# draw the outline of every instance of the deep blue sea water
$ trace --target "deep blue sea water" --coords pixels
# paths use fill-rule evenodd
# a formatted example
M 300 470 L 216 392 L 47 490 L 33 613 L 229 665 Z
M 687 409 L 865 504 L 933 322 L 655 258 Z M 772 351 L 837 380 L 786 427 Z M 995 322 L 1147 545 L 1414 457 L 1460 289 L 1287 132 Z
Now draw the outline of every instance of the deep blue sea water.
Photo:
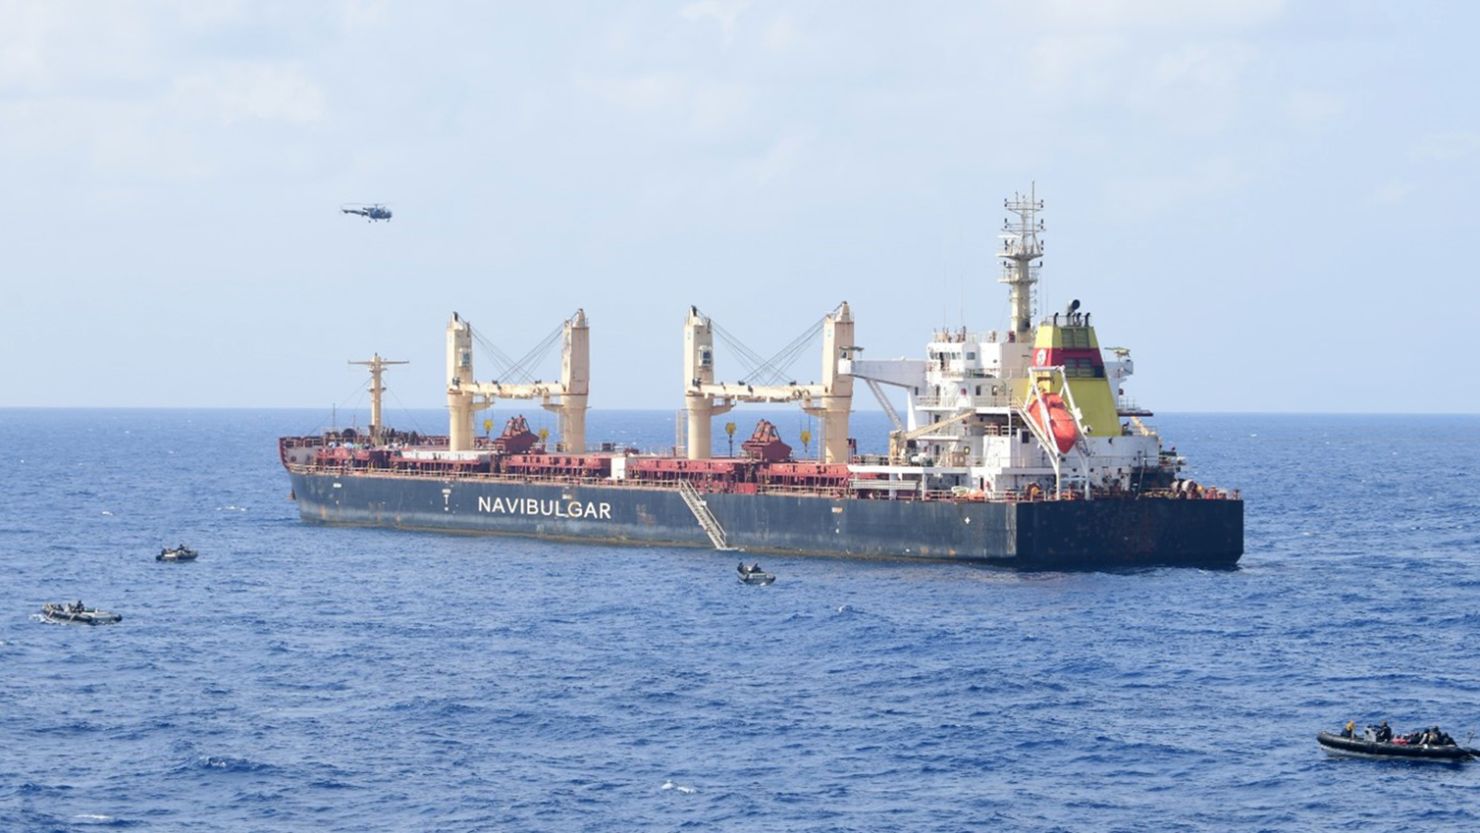
M 1473 830 L 1480 826 L 1480 763 L 1459 767 L 1328 759 L 1312 741 L 1316 730 L 1389 718 L 1399 730 L 1438 722 L 1461 740 L 1480 723 L 1480 417 L 1169 415 L 1155 421 L 1203 482 L 1241 488 L 1247 500 L 1247 551 L 1239 570 L 1024 575 L 973 566 L 762 557 L 779 580 L 767 589 L 739 585 L 729 554 L 315 527 L 298 522 L 274 438 L 319 428 L 319 414 L 299 411 L 0 410 L 0 796 L 0 831 L 432 831 L 975 831 Z M 672 443 L 672 413 L 593 412 L 590 436 L 656 447 Z M 120 626 L 92 628 L 43 624 L 33 616 L 45 600 L 81 599 L 125 614 Z M 182 541 L 203 552 L 197 563 L 156 564 L 154 553 Z M 854 433 L 883 432 L 878 416 L 862 416 Z

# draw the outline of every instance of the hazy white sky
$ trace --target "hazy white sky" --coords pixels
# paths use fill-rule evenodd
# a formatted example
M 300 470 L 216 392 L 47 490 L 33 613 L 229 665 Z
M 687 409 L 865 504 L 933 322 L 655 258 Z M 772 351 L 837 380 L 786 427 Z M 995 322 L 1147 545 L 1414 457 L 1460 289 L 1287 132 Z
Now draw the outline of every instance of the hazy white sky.
M 771 354 L 842 299 L 852 304 L 868 357 L 919 356 L 934 326 L 1001 327 L 1007 306 L 994 253 L 1003 196 L 1034 181 L 1048 204 L 1042 309 L 1081 299 L 1106 343 L 1134 348 L 1136 399 L 1159 410 L 1480 411 L 1469 333 L 1475 326 L 1480 134 L 1479 5 L 1449 3 L 1128 0 L 948 3 L 840 2 L 454 3 L 422 2 L 0 2 L 0 405 L 324 406 L 345 399 L 361 377 L 344 363 L 376 352 L 413 362 L 390 377 L 397 402 L 413 407 L 442 404 L 444 323 L 455 309 L 509 354 L 519 355 L 579 306 L 592 318 L 593 407 L 681 407 L 681 321 L 695 303 L 760 353 Z M 389 202 L 394 221 L 372 224 L 338 213 L 344 201 Z M 815 353 L 796 365 L 799 381 L 815 378 Z

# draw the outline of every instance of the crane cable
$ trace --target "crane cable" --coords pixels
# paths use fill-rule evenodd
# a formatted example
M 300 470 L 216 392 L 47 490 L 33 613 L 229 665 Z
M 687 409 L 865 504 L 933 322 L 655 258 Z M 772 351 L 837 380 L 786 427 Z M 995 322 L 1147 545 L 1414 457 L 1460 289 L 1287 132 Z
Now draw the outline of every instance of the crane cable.
M 498 373 L 497 379 L 514 383 L 533 383 L 533 370 L 548 354 L 550 349 L 562 336 L 565 323 L 563 320 L 551 333 L 546 336 L 522 357 L 517 360 L 511 358 L 469 324 L 469 331 L 479 346 L 483 348 L 493 360 Z
M 737 353 L 746 368 L 748 381 L 765 385 L 779 385 L 788 383 L 787 371 L 821 331 L 826 318 L 819 319 L 769 359 L 763 358 L 732 334 L 711 319 L 710 324 L 723 342 Z

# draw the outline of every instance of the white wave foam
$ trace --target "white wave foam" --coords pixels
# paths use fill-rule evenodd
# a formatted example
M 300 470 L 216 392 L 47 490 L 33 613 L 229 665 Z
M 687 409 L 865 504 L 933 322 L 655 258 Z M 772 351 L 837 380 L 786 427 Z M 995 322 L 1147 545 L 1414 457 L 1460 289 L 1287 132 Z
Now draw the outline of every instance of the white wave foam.
M 682 794 L 692 794 L 696 792 L 696 788 L 691 786 L 675 784 L 671 779 L 665 781 L 661 788 L 663 790 L 673 790 Z

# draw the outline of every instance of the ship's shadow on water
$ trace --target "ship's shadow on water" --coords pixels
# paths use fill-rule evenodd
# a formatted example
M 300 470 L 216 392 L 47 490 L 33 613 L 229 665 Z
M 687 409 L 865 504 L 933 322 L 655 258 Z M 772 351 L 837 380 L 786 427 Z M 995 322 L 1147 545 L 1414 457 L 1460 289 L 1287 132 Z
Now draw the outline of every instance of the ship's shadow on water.
M 1480 726 L 1480 672 L 1473 661 L 1480 511 L 1469 473 L 1480 470 L 1480 447 L 1432 438 L 1474 435 L 1477 418 L 1167 416 L 1158 425 L 1198 467 L 1194 478 L 1244 488 L 1248 550 L 1238 568 L 1023 573 L 987 566 L 594 546 L 302 524 L 276 460 L 275 438 L 313 423 L 299 412 L 0 411 L 0 428 L 22 445 L 0 521 L 8 556 L 0 578 L 0 703 L 0 830 L 591 830 L 1063 830 L 1186 831 L 1422 828 L 1466 830 L 1480 823 L 1470 795 L 1480 766 L 1428 766 L 1328 758 L 1313 741 L 1317 730 L 1388 720 L 1399 730 L 1438 723 L 1459 739 Z M 111 627 L 44 627 L 33 618 L 45 601 L 80 600 L 125 615 Z M 672 442 L 671 416 L 606 414 L 613 431 L 646 446 Z M 777 576 L 769 587 L 743 585 L 734 570 L 741 556 Z M 193 564 L 158 564 L 158 550 L 183 542 L 202 553 Z
M 1223 565 L 1216 564 L 1206 565 L 1145 565 L 1130 567 L 1065 568 L 1019 569 L 997 564 L 973 563 L 964 563 L 970 569 L 1007 574 L 1028 580 L 1037 579 L 1052 579 L 1068 575 L 1089 575 L 1100 574 L 1114 576 L 1133 576 L 1154 574 L 1164 570 L 1180 571 L 1185 570 L 1194 570 L 1212 573 L 1235 573 L 1242 569 L 1241 564 Z

